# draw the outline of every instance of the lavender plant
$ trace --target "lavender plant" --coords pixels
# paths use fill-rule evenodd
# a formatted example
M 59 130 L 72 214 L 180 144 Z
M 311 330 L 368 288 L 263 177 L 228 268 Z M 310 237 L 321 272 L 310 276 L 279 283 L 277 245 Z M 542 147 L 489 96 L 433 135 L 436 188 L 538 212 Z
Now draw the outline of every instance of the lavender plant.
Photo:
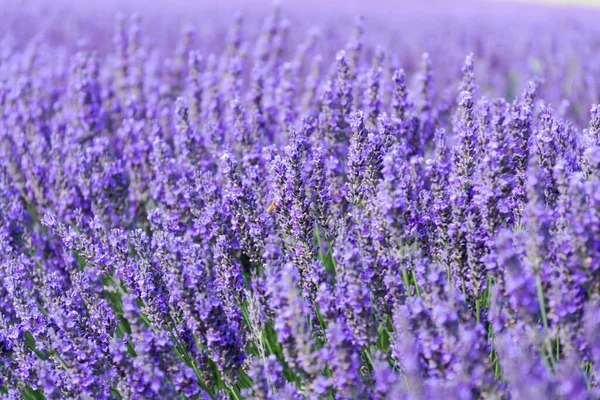
M 600 397 L 600 117 L 598 40 L 585 15 L 573 15 L 563 35 L 537 40 L 549 27 L 532 23 L 521 29 L 523 40 L 494 51 L 505 39 L 491 28 L 463 32 L 462 40 L 422 26 L 405 45 L 373 43 L 387 34 L 383 26 L 369 31 L 368 19 L 358 18 L 349 26 L 305 30 L 300 14 L 287 17 L 276 4 L 259 29 L 254 15 L 236 15 L 228 26 L 217 18 L 207 28 L 214 34 L 206 44 L 203 31 L 186 26 L 176 38 L 166 33 L 167 46 L 158 42 L 160 23 L 137 14 L 117 17 L 113 39 L 103 33 L 88 43 L 76 41 L 92 27 L 78 26 L 69 34 L 56 27 L 32 39 L 16 27 L 23 15 L 9 7 L 0 42 L 0 399 L 434 399 L 590 399 Z M 508 11 L 486 19 L 513 21 Z M 528 66 L 520 60 L 533 54 Z

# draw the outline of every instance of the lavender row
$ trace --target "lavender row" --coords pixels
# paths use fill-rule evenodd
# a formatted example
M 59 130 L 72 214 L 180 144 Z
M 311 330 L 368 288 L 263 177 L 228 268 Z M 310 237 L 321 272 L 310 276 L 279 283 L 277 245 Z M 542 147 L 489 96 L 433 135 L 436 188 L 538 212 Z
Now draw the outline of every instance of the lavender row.
M 204 54 L 194 47 L 194 30 L 187 29 L 173 52 L 153 51 L 139 17 L 118 18 L 111 51 L 106 53 L 57 47 L 35 40 L 20 50 L 6 41 L 0 60 L 0 311 L 0 395 L 7 399 L 197 399 L 424 399 L 437 398 L 478 399 L 586 399 L 600 396 L 600 144 L 600 107 L 592 106 L 585 129 L 565 118 L 590 105 L 582 102 L 557 112 L 541 96 L 554 91 L 536 74 L 522 92 L 508 98 L 485 98 L 488 93 L 507 92 L 508 86 L 480 87 L 475 77 L 479 58 L 468 54 L 457 82 L 436 81 L 432 54 L 424 53 L 415 74 L 407 73 L 383 47 L 370 47 L 359 17 L 346 44 L 332 54 L 321 54 L 316 30 L 300 42 L 290 39 L 291 26 L 276 6 L 255 39 L 244 34 L 242 17 L 236 17 L 223 41 L 212 43 L 213 52 Z M 568 46 L 588 47 L 587 37 L 568 36 L 556 53 L 566 55 Z M 592 59 L 581 68 L 592 71 L 598 64 Z

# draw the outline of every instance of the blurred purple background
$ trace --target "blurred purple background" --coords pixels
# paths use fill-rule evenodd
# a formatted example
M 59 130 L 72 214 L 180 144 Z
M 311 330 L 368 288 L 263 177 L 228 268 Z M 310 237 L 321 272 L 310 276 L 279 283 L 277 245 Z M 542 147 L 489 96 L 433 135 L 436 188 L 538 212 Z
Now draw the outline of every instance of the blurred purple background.
M 391 66 L 404 68 L 410 75 L 418 70 L 422 53 L 429 52 L 432 56 L 436 86 L 448 93 L 437 93 L 442 97 L 454 97 L 453 84 L 460 76 L 460 69 L 467 53 L 474 52 L 476 59 L 476 73 L 483 95 L 513 97 L 532 79 L 542 79 L 541 97 L 552 102 L 559 114 L 568 114 L 576 121 L 585 123 L 589 112 L 574 105 L 597 103 L 600 97 L 600 44 L 599 9 L 576 6 L 562 6 L 492 0 L 425 0 L 421 1 L 363 0 L 305 0 L 300 2 L 281 2 L 283 16 L 289 19 L 291 44 L 301 42 L 312 27 L 319 27 L 321 39 L 317 40 L 317 52 L 325 56 L 325 66 L 332 60 L 326 59 L 343 47 L 352 33 L 357 15 L 364 16 L 366 52 L 367 58 L 378 44 L 388 51 Z M 264 19 L 274 8 L 271 0 L 248 1 L 240 0 L 197 1 L 177 0 L 96 0 L 92 1 L 0 0 L 0 38 L 7 48 L 22 48 L 36 43 L 50 46 L 54 61 L 68 63 L 68 57 L 77 47 L 107 55 L 113 47 L 115 17 L 118 12 L 128 15 L 134 12 L 141 14 L 144 40 L 148 48 L 167 54 L 175 48 L 185 27 L 191 25 L 196 29 L 195 47 L 205 54 L 216 52 L 237 12 L 244 15 L 244 35 L 255 38 Z
M 180 31 L 182 25 L 189 24 L 195 25 L 201 37 L 219 34 L 213 29 L 219 21 L 230 22 L 236 12 L 241 11 L 248 20 L 264 17 L 273 7 L 273 0 L 202 0 L 198 1 L 182 0 L 99 0 L 85 1 L 63 0 L 0 0 L 0 34 L 10 32 L 20 38 L 29 39 L 37 35 L 57 42 L 73 37 L 94 41 L 100 39 L 99 35 L 111 35 L 114 25 L 114 16 L 118 11 L 128 14 L 134 12 L 141 14 L 146 24 L 161 31 L 163 40 L 168 41 L 171 33 Z M 280 2 L 284 12 L 293 22 L 308 25 L 339 27 L 351 23 L 354 16 L 359 14 L 365 16 L 367 29 L 371 26 L 376 26 L 378 31 L 386 31 L 388 41 L 394 38 L 393 33 L 422 32 L 432 28 L 439 29 L 443 24 L 450 32 L 477 27 L 483 20 L 487 24 L 492 23 L 510 37 L 512 28 L 520 25 L 552 20 L 556 30 L 574 18 L 581 19 L 587 15 L 591 24 L 599 14 L 596 9 L 588 9 L 575 5 L 545 5 L 497 0 L 369 0 L 304 0 L 299 2 L 289 1 Z

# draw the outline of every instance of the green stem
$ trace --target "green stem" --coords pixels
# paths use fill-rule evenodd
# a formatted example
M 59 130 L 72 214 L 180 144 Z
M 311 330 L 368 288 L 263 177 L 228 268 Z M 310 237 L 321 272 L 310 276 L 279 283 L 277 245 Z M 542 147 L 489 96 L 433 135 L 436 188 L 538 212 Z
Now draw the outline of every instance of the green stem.
M 418 297 L 421 297 L 421 292 L 418 283 L 417 277 L 414 271 L 412 271 L 413 282 L 415 287 L 416 293 Z
M 557 337 L 556 340 L 556 356 L 558 362 L 560 359 L 560 337 Z
M 541 276 L 538 271 L 536 274 L 536 282 L 538 298 L 541 313 L 542 321 L 546 333 L 547 335 L 549 331 L 545 305 L 545 301 L 542 284 Z M 551 366 L 554 367 L 555 363 L 554 356 L 551 343 L 549 341 L 547 337 L 544 340 L 547 351 L 548 351 L 549 359 Z
M 227 385 L 227 387 L 232 395 L 232 397 L 236 400 L 242 400 L 242 399 L 238 394 L 236 390 L 231 386 Z
M 407 295 L 411 294 L 410 293 L 410 282 L 408 276 L 408 275 L 404 266 L 401 266 L 401 271 L 404 284 Z
M 538 299 L 540 307 L 541 314 L 543 325 L 547 332 L 548 328 L 548 324 L 545 305 L 545 301 L 542 284 L 541 277 L 539 273 L 537 273 L 536 276 L 536 282 Z
M 319 251 L 321 260 L 324 260 L 325 254 L 322 244 L 323 243 L 322 240 L 320 233 L 320 228 L 317 223 L 315 226 L 315 230 L 314 230 L 317 242 L 319 247 Z

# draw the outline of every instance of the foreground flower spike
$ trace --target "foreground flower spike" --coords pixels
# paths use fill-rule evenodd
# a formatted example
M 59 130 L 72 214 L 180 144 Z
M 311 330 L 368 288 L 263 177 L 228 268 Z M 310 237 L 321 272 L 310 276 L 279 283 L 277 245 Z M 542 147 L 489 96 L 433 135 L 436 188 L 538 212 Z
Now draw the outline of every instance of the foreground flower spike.
M 330 345 L 326 350 L 326 360 L 334 375 L 330 379 L 333 386 L 337 391 L 338 398 L 345 399 L 360 398 L 366 395 L 367 391 L 367 387 L 363 381 L 361 374 L 361 362 L 358 347 L 353 344 L 354 340 L 349 328 L 341 318 L 333 322 L 327 332 L 327 339 Z
M 407 91 L 406 82 L 406 74 L 403 69 L 399 69 L 394 71 L 392 79 L 394 83 L 394 98 L 393 105 L 395 113 L 395 117 L 401 121 L 405 120 L 408 107 Z
M 381 1 L 359 8 L 366 14 L 351 20 L 358 4 L 319 8 L 319 16 L 306 4 L 231 12 L 228 0 L 213 4 L 182 2 L 159 8 L 152 1 L 134 15 L 117 15 L 115 32 L 107 31 L 114 1 L 87 8 L 74 1 L 54 18 L 55 6 L 3 4 L 0 37 L 0 399 L 57 399 L 296 399 L 600 399 L 600 111 L 596 81 L 600 73 L 600 29 L 595 12 L 493 4 L 478 8 L 466 2 L 436 2 L 434 9 L 401 3 L 402 19 Z
M 365 124 L 363 112 L 359 111 L 352 114 L 350 124 L 352 131 L 352 136 L 348 153 L 347 169 L 348 181 L 346 190 L 348 203 L 357 207 L 362 200 L 363 182 L 365 179 L 368 147 L 367 149 L 368 132 Z
M 336 79 L 337 91 L 336 96 L 339 109 L 338 114 L 340 118 L 338 122 L 338 127 L 341 136 L 337 138 L 343 142 L 348 140 L 348 138 L 345 134 L 346 127 L 351 123 L 348 119 L 350 112 L 353 107 L 353 84 L 354 84 L 350 69 L 348 62 L 347 56 L 345 51 L 341 51 L 336 55 L 337 69 L 337 74 Z
M 530 152 L 529 141 L 532 134 L 532 128 L 534 112 L 534 102 L 537 91 L 537 86 L 533 81 L 528 84 L 527 90 L 523 93 L 522 98 L 514 101 L 510 111 L 511 126 L 510 131 L 512 156 L 516 170 L 514 192 L 515 206 L 514 210 L 515 218 L 519 218 L 522 214 L 526 201 L 526 170 Z
M 110 351 L 118 361 L 124 370 L 130 385 L 135 393 L 146 398 L 157 398 L 172 397 L 175 392 L 183 393 L 187 396 L 197 396 L 200 392 L 196 377 L 191 368 L 183 365 L 170 350 L 173 345 L 165 332 L 153 332 L 143 325 L 140 319 L 140 315 L 134 300 L 126 297 L 123 302 L 123 311 L 132 328 L 132 335 L 131 342 L 137 354 L 136 358 L 131 362 L 127 354 L 127 349 L 123 349 L 123 343 L 115 342 Z M 168 380 L 169 375 L 171 376 L 172 384 Z
M 600 125 L 600 107 L 597 105 L 593 105 L 590 111 L 591 117 L 588 130 L 589 140 L 590 144 L 595 145 L 599 145 Z
M 597 301 L 589 302 L 585 314 L 585 323 L 584 327 L 585 331 L 585 336 L 587 341 L 590 358 L 594 366 L 596 374 L 598 374 L 598 368 L 600 356 L 600 340 L 597 329 L 600 324 L 600 319 L 598 315 Z
M 310 310 L 298 287 L 299 279 L 297 268 L 291 263 L 287 263 L 281 270 L 279 292 L 275 295 L 282 296 L 278 301 L 278 315 L 275 319 L 275 328 L 278 333 L 278 338 L 283 347 L 284 356 L 288 365 L 302 375 L 314 379 L 323 367 L 316 348 L 316 343 L 309 324 L 310 316 Z
M 367 115 L 370 121 L 374 126 L 377 122 L 377 118 L 380 114 L 381 104 L 380 88 L 383 71 L 383 63 L 385 58 L 385 54 L 382 48 L 378 46 L 371 69 L 368 73 L 367 78 L 367 86 L 368 84 L 367 92 L 368 94 L 365 99 L 365 107 L 368 111 Z
M 407 397 L 411 395 L 421 399 L 424 394 L 424 385 L 422 368 L 419 360 L 419 355 L 418 351 L 414 345 L 415 341 L 415 337 L 411 330 L 409 322 L 409 312 L 404 305 L 395 310 L 393 317 L 395 332 L 391 339 L 392 356 L 395 360 L 396 365 L 402 378 L 393 389 L 392 393 L 396 392 Z
M 454 183 L 453 192 L 453 230 L 451 262 L 454 277 L 464 292 L 467 282 L 466 272 L 469 267 L 468 260 L 468 249 L 467 236 L 470 232 L 467 225 L 468 221 L 472 223 L 477 211 L 472 203 L 474 195 L 474 186 L 477 158 L 477 145 L 473 93 L 468 91 L 462 91 L 459 98 L 459 131 L 457 132 L 459 143 L 453 155 L 453 175 L 452 179 Z
M 338 261 L 337 266 L 337 273 L 336 292 L 340 308 L 344 314 L 347 324 L 351 328 L 353 335 L 353 340 L 358 346 L 362 347 L 374 342 L 376 334 L 375 318 L 373 307 L 373 297 L 370 289 L 367 284 L 367 271 L 364 271 L 362 265 L 365 264 L 360 255 L 356 239 L 350 236 L 347 242 L 336 242 L 336 248 L 334 251 L 334 255 Z
M 522 325 L 519 325 L 504 333 L 497 338 L 497 348 L 504 373 L 510 385 L 508 390 L 512 396 L 525 397 L 555 398 L 558 396 L 557 389 L 557 382 L 545 367 L 541 357 L 534 351 L 534 344 L 531 339 L 527 336 L 527 332 L 522 331 Z

